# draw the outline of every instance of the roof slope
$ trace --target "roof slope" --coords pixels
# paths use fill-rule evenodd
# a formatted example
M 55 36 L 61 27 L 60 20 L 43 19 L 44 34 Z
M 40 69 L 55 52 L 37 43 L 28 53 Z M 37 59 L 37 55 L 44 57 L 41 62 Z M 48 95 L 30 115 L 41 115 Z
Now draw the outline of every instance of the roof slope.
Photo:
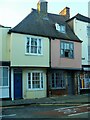
M 76 19 L 81 21 L 90 23 L 90 18 L 82 15 L 78 13 L 78 14 L 71 18 L 72 19 L 66 20 L 69 21 L 73 19 L 76 18 Z
M 4 26 L 0 24 L 0 27 L 4 27 Z
M 12 27 L 7 27 L 0 24 L 0 27 L 3 28 L 10 28 Z
M 9 31 L 10 33 L 12 32 L 16 33 L 27 34 L 41 36 L 53 38 L 64 39 L 70 40 L 74 40 L 80 42 L 81 42 L 80 40 L 73 32 L 65 21 L 65 18 L 64 17 L 60 15 L 52 14 L 48 13 L 46 18 L 45 16 L 43 17 L 36 11 L 38 10 L 32 9 L 32 12 L 24 19 L 16 26 Z M 57 31 L 55 27 L 55 23 L 62 24 L 60 25 L 64 24 L 66 27 L 66 34 L 62 33 Z

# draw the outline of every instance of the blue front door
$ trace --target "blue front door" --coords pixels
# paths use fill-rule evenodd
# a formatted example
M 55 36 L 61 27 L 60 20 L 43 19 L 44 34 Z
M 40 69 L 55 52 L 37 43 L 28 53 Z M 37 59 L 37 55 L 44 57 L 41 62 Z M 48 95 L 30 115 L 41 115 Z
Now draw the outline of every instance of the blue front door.
M 19 99 L 22 98 L 22 71 L 20 70 L 15 70 L 14 73 L 14 97 L 15 99 Z

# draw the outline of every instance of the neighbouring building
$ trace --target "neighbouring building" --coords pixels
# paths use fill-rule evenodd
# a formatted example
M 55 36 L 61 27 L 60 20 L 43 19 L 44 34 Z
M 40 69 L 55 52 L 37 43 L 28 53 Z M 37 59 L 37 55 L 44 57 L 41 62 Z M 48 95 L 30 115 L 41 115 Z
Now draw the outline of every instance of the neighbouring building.
M 6 33 L 10 30 L 10 27 L 7 27 L 0 25 L 0 98 L 9 98 L 10 96 L 10 43 L 9 45 L 10 41 L 9 43 L 10 39 L 10 35 Z
M 76 36 L 70 28 L 68 24 L 66 22 L 67 18 L 68 20 L 70 16 L 70 11 L 68 7 L 66 7 L 61 11 L 59 15 L 54 15 L 50 14 L 48 15 L 52 17 L 52 19 L 54 26 L 54 36 L 55 37 L 51 38 L 51 48 L 50 53 L 51 51 L 50 67 L 48 71 L 48 92 L 49 90 L 48 94 L 55 95 L 73 95 L 78 94 L 78 83 L 79 77 L 78 79 L 79 72 L 81 69 L 81 45 L 82 41 Z
M 67 22 L 73 31 L 79 38 L 80 39 L 83 41 L 82 44 L 82 58 L 81 56 L 82 60 L 82 71 L 80 73 L 79 89 L 79 91 L 81 94 L 84 93 L 90 93 L 90 18 L 82 15 L 81 14 L 77 14 L 77 15 L 68 20 Z

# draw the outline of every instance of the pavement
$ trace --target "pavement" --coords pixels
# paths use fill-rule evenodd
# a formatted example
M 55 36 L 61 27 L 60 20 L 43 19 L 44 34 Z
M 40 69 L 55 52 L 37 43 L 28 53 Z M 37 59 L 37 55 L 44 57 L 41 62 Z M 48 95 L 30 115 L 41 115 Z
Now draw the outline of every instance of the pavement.
M 30 99 L 23 99 L 13 100 L 13 101 L 9 99 L 7 100 L 3 99 L 5 100 L 0 100 L 0 104 L 1 102 L 0 107 L 18 106 L 20 106 L 25 105 L 23 106 L 28 105 L 66 105 L 64 106 L 68 105 L 66 106 L 71 105 L 75 105 L 86 104 L 90 104 L 90 94 L 84 94 L 82 95 L 73 95 L 59 96 L 55 96 L 51 97 L 53 96 L 49 97 L 42 98 Z

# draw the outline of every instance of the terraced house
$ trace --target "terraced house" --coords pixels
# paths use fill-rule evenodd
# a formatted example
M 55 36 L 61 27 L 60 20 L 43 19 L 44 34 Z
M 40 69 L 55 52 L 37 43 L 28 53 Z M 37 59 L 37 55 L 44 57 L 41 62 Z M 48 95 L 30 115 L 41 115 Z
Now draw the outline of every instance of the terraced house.
M 79 85 L 80 87 L 79 92 L 82 93 L 90 93 L 90 17 L 87 17 L 83 15 L 79 14 L 77 14 L 77 15 L 73 17 L 67 21 L 69 25 L 73 31 L 79 38 L 80 39 L 83 41 L 82 44 L 82 58 L 81 56 L 82 60 L 82 71 L 80 73 L 80 78 Z
M 9 42 L 7 42 L 8 46 L 8 50 L 5 49 L 5 51 L 8 55 L 10 69 L 9 72 L 10 74 L 8 79 L 10 84 L 9 89 L 9 96 L 5 96 L 11 98 L 13 99 L 11 100 L 22 98 L 26 99 L 29 98 L 38 98 L 45 97 L 50 95 L 60 95 L 73 94 L 77 94 L 78 92 L 78 76 L 79 72 L 81 69 L 81 45 L 82 41 L 76 36 L 70 27 L 65 20 L 69 19 L 69 8 L 66 7 L 63 11 L 60 12 L 60 14 L 52 14 L 47 12 L 48 5 L 47 1 L 43 0 L 40 0 L 37 4 L 37 9 L 32 9 L 31 13 L 25 18 L 17 25 L 13 28 L 8 30 L 9 31 L 5 34 L 9 37 L 8 41 L 5 37 L 5 40 Z M 3 69 L 2 66 L 0 73 Z M 2 78 L 3 82 L 4 78 Z
M 0 25 L 0 98 L 8 98 L 10 93 L 9 87 L 10 89 L 10 83 L 9 78 L 10 80 L 9 76 L 10 64 L 10 55 L 9 50 L 10 46 L 9 42 L 10 44 L 9 40 L 10 42 L 10 35 L 7 34 L 8 30 L 9 32 L 10 27 L 7 27 Z

